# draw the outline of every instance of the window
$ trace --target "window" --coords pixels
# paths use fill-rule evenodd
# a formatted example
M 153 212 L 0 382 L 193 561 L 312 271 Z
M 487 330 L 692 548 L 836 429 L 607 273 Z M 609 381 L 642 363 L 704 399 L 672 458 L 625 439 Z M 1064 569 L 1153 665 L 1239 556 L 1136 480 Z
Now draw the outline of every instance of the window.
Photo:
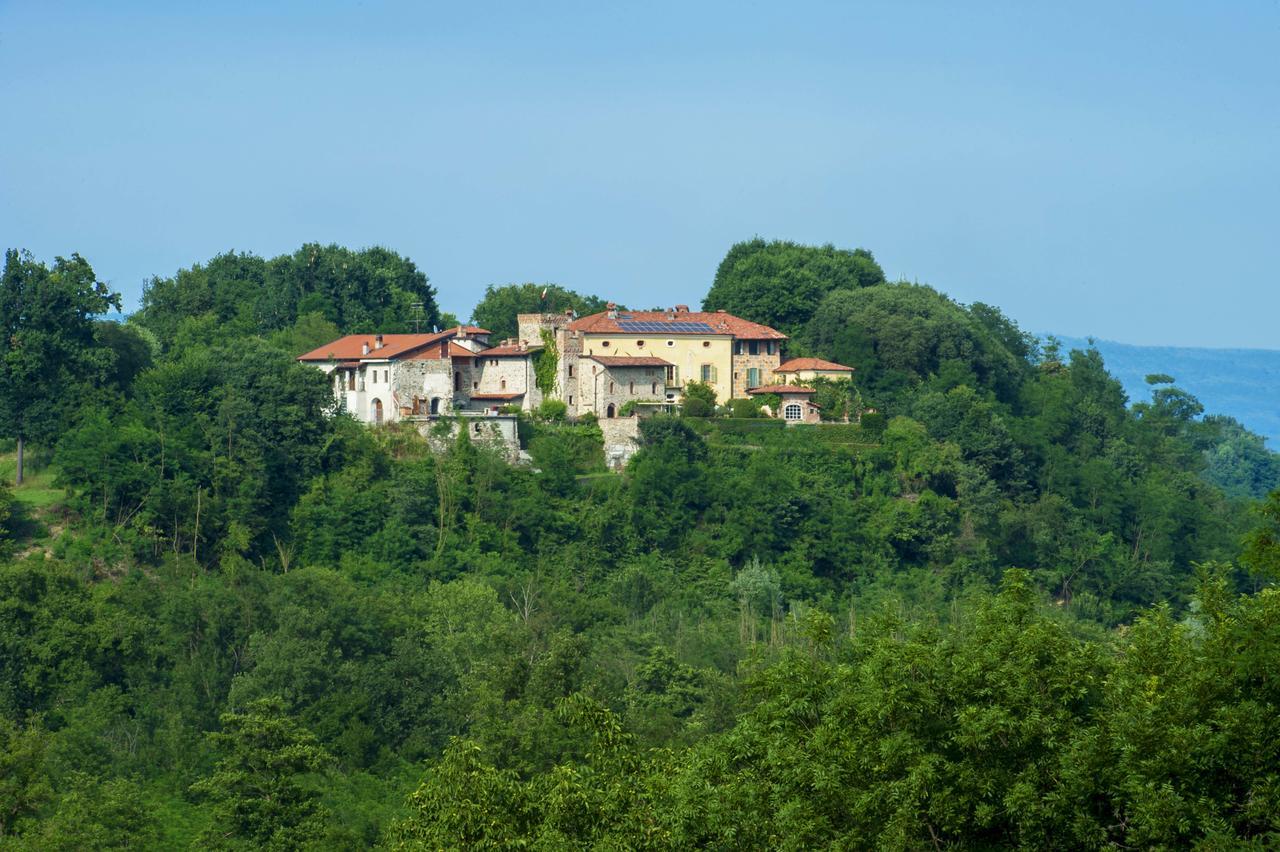
M 352 391 L 356 391 L 356 373 L 353 369 L 348 374 L 348 390 Z
M 567 374 L 569 378 L 574 377 L 574 365 L 570 364 L 567 369 Z
M 639 348 L 643 348 L 645 345 L 645 341 L 643 340 L 637 340 L 635 345 Z
M 704 383 L 715 383 L 717 380 L 717 369 L 714 365 L 708 364 L 703 364 L 701 367 L 701 381 Z
M 454 383 L 453 388 L 455 392 L 460 392 L 462 389 L 462 375 L 460 371 L 454 373 Z
M 635 391 L 635 384 L 632 380 L 629 384 L 629 393 L 634 395 Z
M 615 383 L 611 380 L 609 383 L 609 392 L 611 393 L 615 392 Z
M 776 352 L 776 343 L 773 341 L 768 341 L 766 345 L 766 350 L 768 355 L 774 355 Z
M 507 388 L 507 381 L 503 378 L 500 382 L 500 390 L 505 391 Z
M 498 366 L 498 360 L 496 359 L 490 359 L 489 364 L 489 365 L 494 367 Z
M 757 368 L 749 368 L 747 371 L 747 388 L 754 388 L 760 386 L 760 370 Z
M 706 340 L 704 340 L 703 342 L 702 340 L 702 344 L 703 348 L 710 347 L 710 341 Z
M 748 342 L 748 351 L 750 355 L 759 355 L 759 341 L 753 340 Z
M 739 340 L 735 341 L 734 350 L 734 355 L 742 355 L 744 350 L 743 349 L 743 341 Z
M 568 404 L 569 406 L 573 406 L 574 402 L 574 398 L 571 394 L 568 397 Z
M 656 382 L 651 384 L 651 394 L 656 394 L 657 392 L 657 386 Z
M 472 387 L 473 391 L 478 389 L 478 382 L 473 380 Z
M 478 369 L 481 365 L 481 360 L 478 356 L 473 359 L 473 366 Z
M 602 341 L 601 345 L 603 348 L 607 348 L 611 345 L 609 341 Z
M 673 365 L 666 366 L 666 382 L 673 384 L 676 382 L 677 367 Z
M 802 419 L 802 405 L 793 402 L 787 404 L 784 408 L 784 418 L 788 421 L 798 421 Z
M 672 347 L 674 345 L 674 341 L 670 340 L 666 340 L 666 344 L 668 347 Z

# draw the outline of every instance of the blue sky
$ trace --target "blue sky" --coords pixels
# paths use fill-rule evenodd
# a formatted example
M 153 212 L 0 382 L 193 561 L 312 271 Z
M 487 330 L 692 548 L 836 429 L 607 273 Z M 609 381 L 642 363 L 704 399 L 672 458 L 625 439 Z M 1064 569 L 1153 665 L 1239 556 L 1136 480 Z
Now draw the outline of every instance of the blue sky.
M 1280 348 L 1280 7 L 1279 3 L 634 3 L 330 3 L 0 3 L 0 89 L 5 119 L 0 138 L 0 241 L 47 258 L 79 250 L 134 305 L 145 280 L 233 248 L 271 256 L 310 241 L 386 245 L 413 258 L 437 286 L 442 307 L 466 315 L 486 283 L 547 281 L 641 305 L 699 301 L 730 244 L 755 235 L 873 249 L 890 275 L 929 283 L 959 299 L 999 304 L 1026 328 L 1137 343 Z

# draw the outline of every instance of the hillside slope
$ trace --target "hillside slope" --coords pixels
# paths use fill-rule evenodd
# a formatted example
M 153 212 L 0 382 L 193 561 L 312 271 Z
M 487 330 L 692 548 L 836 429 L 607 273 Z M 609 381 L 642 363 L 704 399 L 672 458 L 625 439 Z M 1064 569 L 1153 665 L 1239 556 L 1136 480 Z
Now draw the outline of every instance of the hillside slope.
M 1120 380 L 1132 401 L 1150 400 L 1150 390 L 1144 379 L 1149 373 L 1166 373 L 1175 377 L 1177 385 L 1198 397 L 1208 412 L 1233 416 L 1251 430 L 1267 437 L 1271 449 L 1280 449 L 1280 350 L 1216 349 L 1185 347 L 1139 346 L 1097 339 L 1094 343 L 1103 356 L 1109 371 Z M 1066 348 L 1086 348 L 1089 342 L 1083 338 L 1058 336 Z

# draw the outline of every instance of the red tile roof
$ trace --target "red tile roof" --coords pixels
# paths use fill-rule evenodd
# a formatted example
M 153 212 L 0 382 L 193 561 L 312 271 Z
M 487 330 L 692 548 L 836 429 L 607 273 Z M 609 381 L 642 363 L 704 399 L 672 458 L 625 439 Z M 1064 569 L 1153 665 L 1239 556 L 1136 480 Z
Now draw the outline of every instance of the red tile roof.
M 473 354 L 482 357 L 525 357 L 542 349 L 542 345 L 522 346 L 518 344 L 511 344 L 492 347 Z
M 394 359 L 444 339 L 455 337 L 460 333 L 474 335 L 491 334 L 488 330 L 473 326 L 461 326 L 430 334 L 383 334 L 383 347 L 374 350 L 377 334 L 358 334 L 348 335 L 297 357 L 299 361 L 360 360 L 383 360 Z M 366 355 L 362 349 L 367 343 L 370 350 Z
M 588 333 L 642 334 L 646 336 L 677 335 L 707 335 L 707 330 L 694 328 L 655 332 L 626 331 L 617 323 L 628 321 L 673 324 L 677 326 L 683 323 L 698 323 L 710 326 L 713 334 L 725 334 L 744 339 L 762 339 L 785 340 L 788 336 L 776 330 L 720 311 L 707 312 L 677 311 L 632 311 L 618 310 L 615 318 L 610 318 L 608 311 L 580 318 L 568 324 L 567 329 Z
M 604 356 L 591 355 L 582 357 L 597 362 L 607 367 L 661 367 L 672 366 L 669 362 L 657 357 L 649 356 L 638 356 L 634 357 L 620 356 Z
M 796 372 L 802 370 L 831 371 L 853 372 L 854 368 L 816 358 L 803 357 L 790 359 L 773 370 L 774 373 L 785 372 Z
M 407 357 L 407 360 L 441 360 L 445 357 L 437 341 L 435 345 L 420 349 Z M 473 351 L 462 346 L 450 339 L 448 344 L 447 357 L 454 358 L 470 358 L 476 355 Z
M 754 394 L 760 394 L 769 393 L 782 395 L 813 394 L 816 390 L 807 387 L 790 385 L 771 385 L 748 389 L 747 393 Z

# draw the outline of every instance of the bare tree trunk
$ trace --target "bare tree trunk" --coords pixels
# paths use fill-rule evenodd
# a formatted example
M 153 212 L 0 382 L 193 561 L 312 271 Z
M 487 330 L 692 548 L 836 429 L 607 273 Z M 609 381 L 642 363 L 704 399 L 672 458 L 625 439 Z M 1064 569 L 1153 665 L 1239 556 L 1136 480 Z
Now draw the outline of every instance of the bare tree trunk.
M 22 485 L 24 481 L 24 439 L 20 434 L 17 438 L 16 468 L 15 477 L 15 485 Z

